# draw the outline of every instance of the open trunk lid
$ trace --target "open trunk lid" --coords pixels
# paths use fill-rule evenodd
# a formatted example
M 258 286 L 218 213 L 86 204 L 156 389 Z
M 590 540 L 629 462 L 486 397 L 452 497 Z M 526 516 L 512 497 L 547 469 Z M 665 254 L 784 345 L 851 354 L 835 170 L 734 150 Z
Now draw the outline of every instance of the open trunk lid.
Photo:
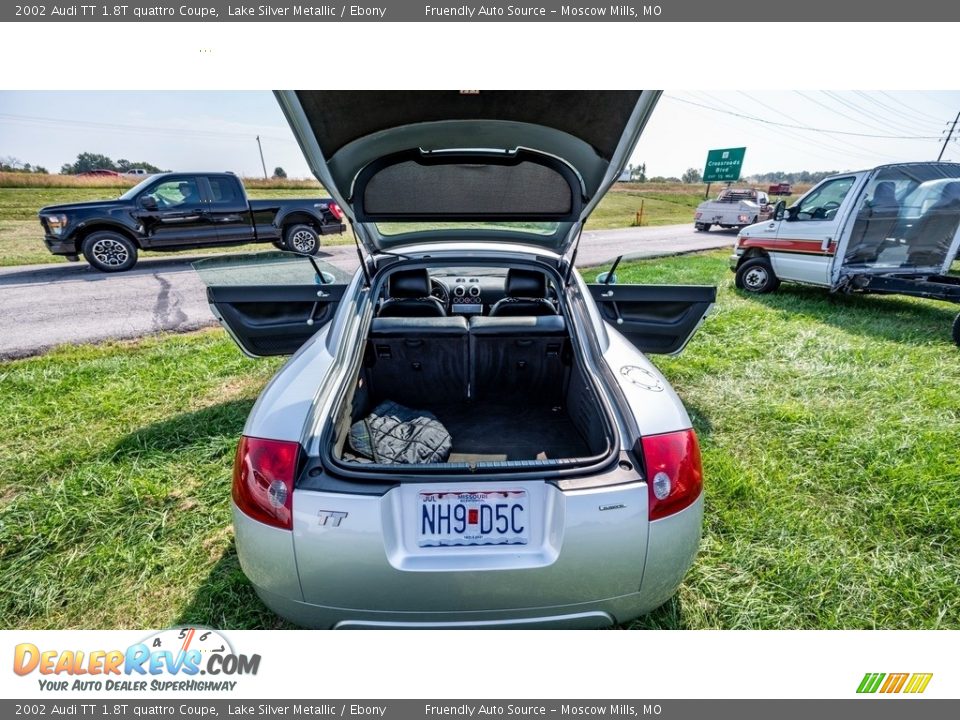
M 355 226 L 358 237 L 370 254 L 413 243 L 465 240 L 523 243 L 564 255 L 575 242 L 584 221 L 623 170 L 661 91 L 277 91 L 276 96 L 312 169 Z

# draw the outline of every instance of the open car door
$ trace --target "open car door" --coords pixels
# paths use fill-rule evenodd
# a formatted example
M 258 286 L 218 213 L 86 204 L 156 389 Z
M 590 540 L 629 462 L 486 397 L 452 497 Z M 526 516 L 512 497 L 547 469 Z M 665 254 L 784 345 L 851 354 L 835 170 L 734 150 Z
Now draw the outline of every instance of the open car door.
M 207 298 L 214 315 L 248 356 L 259 357 L 292 354 L 320 329 L 331 320 L 348 284 L 349 275 L 340 269 L 316 259 L 285 252 L 268 252 L 210 258 L 192 264 L 207 286 Z
M 620 284 L 599 282 L 587 285 L 602 317 L 644 353 L 675 354 L 681 352 L 697 329 L 716 299 L 716 286 L 707 286 Z

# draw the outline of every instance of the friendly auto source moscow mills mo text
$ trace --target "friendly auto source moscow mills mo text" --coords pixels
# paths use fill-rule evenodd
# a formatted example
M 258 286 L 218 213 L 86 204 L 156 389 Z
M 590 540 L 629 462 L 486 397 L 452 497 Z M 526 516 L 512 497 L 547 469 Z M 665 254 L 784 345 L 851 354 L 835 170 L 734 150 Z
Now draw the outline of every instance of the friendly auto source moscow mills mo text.
M 463 17 L 467 18 L 500 17 L 546 17 L 550 16 L 573 17 L 595 17 L 638 18 L 642 16 L 659 16 L 662 12 L 661 5 L 617 5 L 590 7 L 563 5 L 558 10 L 535 6 L 525 6 L 509 5 L 505 6 L 467 5 L 451 7 L 441 7 L 425 5 L 425 17 Z

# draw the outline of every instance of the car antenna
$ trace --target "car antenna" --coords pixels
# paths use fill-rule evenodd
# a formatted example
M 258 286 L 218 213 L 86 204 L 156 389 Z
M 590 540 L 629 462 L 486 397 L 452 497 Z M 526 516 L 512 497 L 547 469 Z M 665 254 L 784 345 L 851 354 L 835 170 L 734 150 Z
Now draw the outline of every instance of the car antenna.
M 608 285 L 612 283 L 614 276 L 614 274 L 624 255 L 621 255 L 616 258 L 611 267 L 608 271 L 604 279 L 603 284 Z
M 313 267 L 315 271 L 318 280 L 322 283 L 323 281 L 323 274 L 318 264 L 315 259 L 312 255 L 307 254 L 306 256 L 309 261 Z

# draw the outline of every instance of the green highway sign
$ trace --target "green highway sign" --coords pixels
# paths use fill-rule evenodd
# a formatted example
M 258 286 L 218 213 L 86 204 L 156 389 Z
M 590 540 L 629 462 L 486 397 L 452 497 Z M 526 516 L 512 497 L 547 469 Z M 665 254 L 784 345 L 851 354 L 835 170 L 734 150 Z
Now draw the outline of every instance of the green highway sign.
M 744 157 L 746 150 L 745 146 L 738 148 L 716 149 L 709 151 L 703 176 L 703 181 L 707 183 L 721 181 L 739 181 Z

